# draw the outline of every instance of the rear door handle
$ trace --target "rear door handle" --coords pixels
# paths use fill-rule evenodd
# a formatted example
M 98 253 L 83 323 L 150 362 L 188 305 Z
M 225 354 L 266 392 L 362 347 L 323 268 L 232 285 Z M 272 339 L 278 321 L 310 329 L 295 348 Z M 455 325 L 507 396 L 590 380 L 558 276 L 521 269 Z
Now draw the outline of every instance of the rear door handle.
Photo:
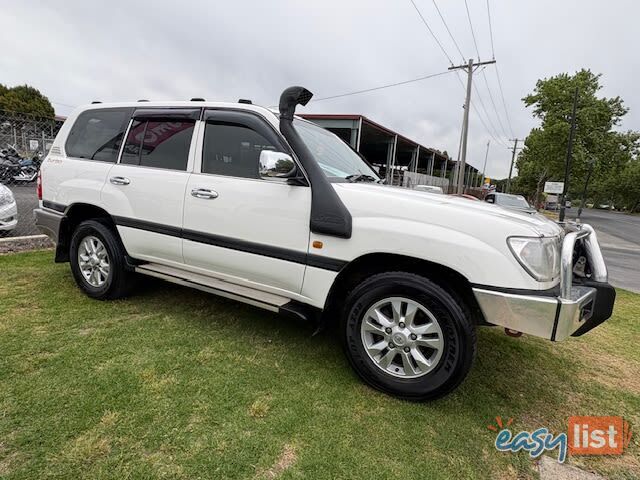
M 200 188 L 196 188 L 191 191 L 191 195 L 194 197 L 202 199 L 214 199 L 218 197 L 218 193 L 216 191 L 208 189 Z
M 130 184 L 130 180 L 128 178 L 120 176 L 115 176 L 110 178 L 110 183 L 111 183 L 115 185 L 128 185 Z

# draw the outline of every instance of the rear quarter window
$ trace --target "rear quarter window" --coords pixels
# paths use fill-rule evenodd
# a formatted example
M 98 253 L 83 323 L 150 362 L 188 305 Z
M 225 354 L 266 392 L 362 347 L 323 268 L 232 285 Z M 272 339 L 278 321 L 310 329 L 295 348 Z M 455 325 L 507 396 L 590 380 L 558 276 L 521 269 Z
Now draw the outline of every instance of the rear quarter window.
M 121 146 L 124 134 L 132 114 L 133 108 L 114 108 L 112 109 L 98 109 L 85 111 L 79 115 L 69 133 L 65 146 L 67 156 L 91 160 L 115 163 Z

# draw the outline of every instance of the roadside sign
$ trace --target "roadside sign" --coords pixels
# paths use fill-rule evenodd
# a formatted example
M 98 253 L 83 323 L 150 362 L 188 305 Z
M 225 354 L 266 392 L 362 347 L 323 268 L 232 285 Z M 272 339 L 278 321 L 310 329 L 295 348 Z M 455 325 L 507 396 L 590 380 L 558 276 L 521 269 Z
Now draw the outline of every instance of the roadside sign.
M 556 194 L 560 194 L 563 192 L 564 188 L 564 182 L 545 182 L 544 188 L 544 192 L 547 193 Z
M 32 151 L 38 150 L 39 144 L 38 140 L 29 140 L 29 149 Z

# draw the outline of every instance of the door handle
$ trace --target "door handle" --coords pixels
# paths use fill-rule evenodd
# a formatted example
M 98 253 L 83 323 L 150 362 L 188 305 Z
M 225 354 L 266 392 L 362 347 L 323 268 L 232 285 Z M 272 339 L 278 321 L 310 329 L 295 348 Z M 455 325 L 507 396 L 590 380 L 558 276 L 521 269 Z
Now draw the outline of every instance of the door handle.
M 218 197 L 218 193 L 216 191 L 208 189 L 200 188 L 196 188 L 191 191 L 191 195 L 194 197 L 202 199 L 214 199 Z
M 130 184 L 130 180 L 128 178 L 120 176 L 115 176 L 110 178 L 110 183 L 111 183 L 115 185 L 128 185 Z

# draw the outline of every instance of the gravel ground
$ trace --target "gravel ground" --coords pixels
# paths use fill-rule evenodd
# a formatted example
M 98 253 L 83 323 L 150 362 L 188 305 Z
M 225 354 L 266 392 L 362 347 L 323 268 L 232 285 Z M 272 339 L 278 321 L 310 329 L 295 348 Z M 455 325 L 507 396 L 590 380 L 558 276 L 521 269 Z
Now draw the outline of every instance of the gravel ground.
M 9 238 L 4 238 L 0 239 L 0 255 L 4 255 L 19 252 L 48 249 L 52 249 L 54 246 L 53 242 L 47 237 L 43 235 L 39 235 L 37 236 Z

